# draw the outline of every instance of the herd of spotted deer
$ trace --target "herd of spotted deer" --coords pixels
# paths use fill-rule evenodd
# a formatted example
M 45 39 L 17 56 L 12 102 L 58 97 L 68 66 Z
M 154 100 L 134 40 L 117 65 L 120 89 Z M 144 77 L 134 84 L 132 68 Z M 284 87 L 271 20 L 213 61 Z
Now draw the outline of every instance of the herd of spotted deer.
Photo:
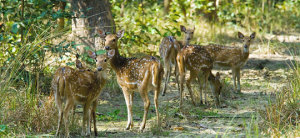
M 154 90 L 154 103 L 156 112 L 157 122 L 159 125 L 158 99 L 163 75 L 165 75 L 165 84 L 161 94 L 165 96 L 171 73 L 172 65 L 175 65 L 175 76 L 180 93 L 180 107 L 182 107 L 183 91 L 185 82 L 189 92 L 193 104 L 195 104 L 190 83 L 197 77 L 200 85 L 200 102 L 206 104 L 206 91 L 204 94 L 204 102 L 202 100 L 202 91 L 206 89 L 206 83 L 209 82 L 217 107 L 221 104 L 219 98 L 221 89 L 220 76 L 217 72 L 215 77 L 212 72 L 213 65 L 225 67 L 230 67 L 232 71 L 232 75 L 235 91 L 240 92 L 240 69 L 246 62 L 249 56 L 249 49 L 251 41 L 256 37 L 254 32 L 248 38 L 238 31 L 238 36 L 242 41 L 242 47 L 234 47 L 212 44 L 205 46 L 188 44 L 193 37 L 195 26 L 191 29 L 181 25 L 180 28 L 185 37 L 183 41 L 178 41 L 175 37 L 171 36 L 163 38 L 159 48 L 159 52 L 163 62 L 163 65 L 158 58 L 152 56 L 148 56 L 141 58 L 128 58 L 120 55 L 117 42 L 124 36 L 124 30 L 120 30 L 115 34 L 106 34 L 103 30 L 98 30 L 100 37 L 104 39 L 106 54 L 98 55 L 94 52 L 88 51 L 89 56 L 96 61 L 96 70 L 92 71 L 83 67 L 82 63 L 78 59 L 78 55 L 76 61 L 76 69 L 67 66 L 58 68 L 54 75 L 51 85 L 52 92 L 54 93 L 56 104 L 59 112 L 58 125 L 56 135 L 59 135 L 60 128 L 63 120 L 65 128 L 65 136 L 69 138 L 68 121 L 68 115 L 70 110 L 75 108 L 76 104 L 81 104 L 83 107 L 83 114 L 82 131 L 81 135 L 91 135 L 91 123 L 90 119 L 92 116 L 94 125 L 95 135 L 97 135 L 96 118 L 96 114 L 97 100 L 107 79 L 106 74 L 106 70 L 109 63 L 117 77 L 117 81 L 123 92 L 127 108 L 128 117 L 127 130 L 133 128 L 132 106 L 134 95 L 134 91 L 138 91 L 144 103 L 144 113 L 142 122 L 140 126 L 141 132 L 145 127 L 147 115 L 150 104 L 148 92 Z M 186 82 L 185 76 L 188 69 L 191 72 Z

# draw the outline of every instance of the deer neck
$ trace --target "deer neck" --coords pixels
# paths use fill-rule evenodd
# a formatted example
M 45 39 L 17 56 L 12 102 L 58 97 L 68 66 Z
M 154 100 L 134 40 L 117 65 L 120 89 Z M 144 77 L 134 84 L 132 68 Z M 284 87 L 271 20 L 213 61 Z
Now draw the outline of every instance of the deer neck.
M 185 39 L 184 39 L 182 43 L 183 46 L 185 46 L 189 45 L 189 41 Z
M 116 71 L 122 68 L 126 64 L 127 60 L 125 57 L 121 56 L 118 49 L 116 49 L 115 54 L 110 61 L 110 62 L 112 69 Z
M 244 59 L 248 59 L 249 55 L 249 48 L 247 49 L 243 47 L 241 48 L 242 58 Z
M 106 71 L 97 71 L 95 72 L 96 82 L 97 84 L 101 84 L 97 86 L 103 87 L 101 86 L 104 85 L 106 81 L 107 78 Z

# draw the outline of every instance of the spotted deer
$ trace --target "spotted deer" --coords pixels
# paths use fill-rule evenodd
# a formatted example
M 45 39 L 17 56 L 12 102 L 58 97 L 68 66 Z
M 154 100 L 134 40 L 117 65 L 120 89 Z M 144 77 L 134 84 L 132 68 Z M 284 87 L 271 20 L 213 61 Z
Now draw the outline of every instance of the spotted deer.
M 186 27 L 182 25 L 180 25 L 180 28 L 181 30 L 184 34 L 184 40 L 182 41 L 178 41 L 174 36 L 170 36 L 166 37 L 163 38 L 159 48 L 159 52 L 162 59 L 163 59 L 165 76 L 165 84 L 163 88 L 162 95 L 164 96 L 167 89 L 167 85 L 169 82 L 170 77 L 172 68 L 172 65 L 175 65 L 175 71 L 176 79 L 178 87 L 179 89 L 178 75 L 177 70 L 176 57 L 178 52 L 183 46 L 188 45 L 193 36 L 195 28 L 194 26 L 192 29 L 186 29 Z
M 186 82 L 187 87 L 192 100 L 192 103 L 195 105 L 193 94 L 191 87 L 191 82 L 197 77 L 199 73 L 203 76 L 204 80 L 204 84 L 208 84 L 205 82 L 209 81 L 212 89 L 213 94 L 215 95 L 216 101 L 215 101 L 217 106 L 219 106 L 219 100 L 217 95 L 219 95 L 221 88 L 220 82 L 216 82 L 219 80 L 215 78 L 211 71 L 213 67 L 213 61 L 209 53 L 201 46 L 194 45 L 190 45 L 182 48 L 178 54 L 176 58 L 179 70 L 180 78 L 180 108 L 182 107 L 184 86 L 186 71 L 188 70 L 190 71 L 190 75 Z M 200 91 L 200 102 L 203 103 L 202 98 L 202 93 L 203 89 L 200 87 L 199 93 Z M 206 93 L 204 93 L 205 95 L 205 103 L 206 101 Z M 204 85 L 205 89 L 206 91 L 206 85 Z
M 128 122 L 126 128 L 126 130 L 133 128 L 132 110 L 134 94 L 134 91 L 138 91 L 144 103 L 144 114 L 142 122 L 140 126 L 140 131 L 143 131 L 145 127 L 147 115 L 149 110 L 150 102 L 148 97 L 148 93 L 150 90 L 154 90 L 154 102 L 156 113 L 157 119 L 157 123 L 159 124 L 158 97 L 160 90 L 161 81 L 163 73 L 163 69 L 160 62 L 157 58 L 151 56 L 147 56 L 142 58 L 128 58 L 121 56 L 119 52 L 117 43 L 120 38 L 124 35 L 124 30 L 120 30 L 117 34 L 111 34 L 105 35 L 105 31 L 99 30 L 98 31 L 100 35 L 105 37 L 105 48 L 110 58 L 110 64 L 112 68 L 116 73 L 117 81 L 123 92 L 123 93 L 127 107 L 128 118 Z
M 240 32 L 238 32 L 238 38 L 242 40 L 242 47 L 232 47 L 214 44 L 212 44 L 205 46 L 205 49 L 209 52 L 213 59 L 215 64 L 221 67 L 230 67 L 232 71 L 232 76 L 233 80 L 234 88 L 236 92 L 241 92 L 240 83 L 240 70 L 244 65 L 247 61 L 249 56 L 249 51 L 250 45 L 252 41 L 255 37 L 255 32 L 253 33 L 248 37 L 249 36 L 245 36 Z M 236 85 L 237 82 L 237 87 Z
M 90 135 L 90 116 L 92 112 L 95 132 L 95 135 L 97 135 L 95 116 L 95 113 L 97 105 L 97 99 L 101 92 L 101 90 L 104 86 L 107 79 L 106 76 L 106 72 L 101 70 L 106 70 L 107 66 L 107 62 L 106 55 L 102 55 L 96 56 L 95 52 L 89 52 L 90 57 L 96 60 L 96 65 L 97 67 L 95 73 L 94 71 L 84 70 L 80 71 L 67 66 L 58 68 L 54 75 L 51 85 L 51 88 L 53 92 L 55 97 L 55 101 L 59 112 L 58 127 L 56 133 L 57 137 L 63 120 L 64 121 L 65 131 L 65 137 L 69 137 L 68 120 L 69 111 L 75 106 L 73 105 L 79 104 L 83 105 L 83 114 L 82 131 L 81 135 Z M 64 109 L 63 107 L 63 103 L 65 103 Z

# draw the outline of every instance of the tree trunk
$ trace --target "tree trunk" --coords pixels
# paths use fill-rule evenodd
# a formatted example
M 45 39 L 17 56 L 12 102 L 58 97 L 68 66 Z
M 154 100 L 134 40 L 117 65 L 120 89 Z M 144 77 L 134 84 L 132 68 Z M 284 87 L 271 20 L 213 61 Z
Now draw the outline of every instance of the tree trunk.
M 219 0 L 209 0 L 213 2 L 214 10 L 211 11 L 208 15 L 209 21 L 213 22 L 213 23 L 217 21 L 218 19 L 217 13 L 217 9 L 219 4 Z
M 169 12 L 170 6 L 170 2 L 171 4 L 172 0 L 164 0 L 164 12 L 166 16 Z
M 59 31 L 60 30 L 64 29 L 65 21 L 64 22 L 64 17 L 61 17 L 57 19 L 58 27 Z M 63 14 L 65 12 L 66 2 L 60 1 L 58 5 L 58 10 L 60 10 Z
M 127 0 L 123 0 L 122 4 L 121 2 L 120 16 L 123 17 L 124 16 L 124 12 L 125 4 Z
M 21 22 L 25 21 L 24 20 L 24 0 L 22 0 L 21 5 Z M 23 43 L 23 38 L 24 40 L 23 35 L 23 26 L 21 26 L 21 31 L 20 29 L 21 33 L 20 31 L 21 35 L 21 43 Z
M 75 42 L 78 44 L 84 44 L 78 47 L 77 48 L 81 54 L 86 51 L 84 51 L 84 47 L 87 46 L 91 47 L 94 50 L 98 50 L 103 48 L 102 45 L 102 39 L 96 35 L 97 33 L 97 29 L 101 29 L 107 32 L 115 33 L 115 25 L 114 21 L 112 17 L 110 6 L 111 6 L 108 0 L 71 0 L 71 7 L 73 14 L 74 12 L 74 16 L 72 19 L 72 29 L 73 37 L 75 37 Z

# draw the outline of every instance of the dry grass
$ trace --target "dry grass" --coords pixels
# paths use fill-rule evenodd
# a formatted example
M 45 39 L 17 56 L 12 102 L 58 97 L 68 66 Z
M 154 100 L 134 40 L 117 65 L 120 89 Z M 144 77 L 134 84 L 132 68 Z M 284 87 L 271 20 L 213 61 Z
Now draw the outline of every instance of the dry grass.
M 294 70 L 294 74 L 293 78 L 290 79 L 288 83 L 289 84 L 288 86 L 283 88 L 277 93 L 276 94 L 275 100 L 270 99 L 268 106 L 267 104 L 264 110 L 260 110 L 260 114 L 263 120 L 262 127 L 263 125 L 266 130 L 264 131 L 272 136 L 278 137 L 283 136 L 299 136 L 300 112 L 300 71 L 299 64 L 296 64 Z

